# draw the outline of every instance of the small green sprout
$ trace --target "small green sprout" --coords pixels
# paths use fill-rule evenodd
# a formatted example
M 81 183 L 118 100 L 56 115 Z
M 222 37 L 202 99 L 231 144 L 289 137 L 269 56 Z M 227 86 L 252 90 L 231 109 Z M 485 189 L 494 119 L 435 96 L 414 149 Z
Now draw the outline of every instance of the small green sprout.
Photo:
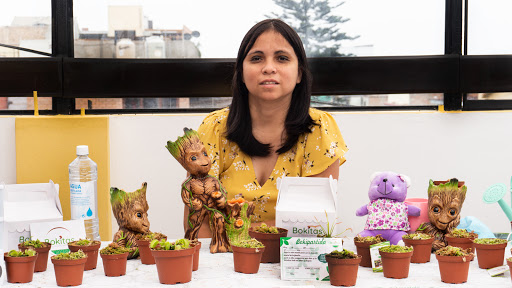
M 26 249 L 25 251 L 21 251 L 13 250 L 9 251 L 8 256 L 11 257 L 26 257 L 35 256 L 37 252 L 31 249 Z
M 78 252 L 70 252 L 58 254 L 51 257 L 52 259 L 59 260 L 74 260 L 81 259 L 87 257 L 87 255 L 81 250 L 76 251 Z
M 379 248 L 379 251 L 390 253 L 407 253 L 413 251 L 413 247 L 402 246 L 398 245 L 389 245 L 391 246 L 386 246 Z

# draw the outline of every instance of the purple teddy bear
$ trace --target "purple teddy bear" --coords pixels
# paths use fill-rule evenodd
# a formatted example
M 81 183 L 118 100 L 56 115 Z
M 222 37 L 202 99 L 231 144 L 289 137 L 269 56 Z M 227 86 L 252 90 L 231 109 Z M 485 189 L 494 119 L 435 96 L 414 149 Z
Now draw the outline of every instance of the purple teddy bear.
M 365 230 L 357 234 L 363 237 L 370 236 L 375 236 L 379 234 L 392 244 L 396 244 L 402 240 L 402 236 L 406 234 L 410 229 L 408 215 L 415 216 L 420 216 L 420 209 L 412 205 L 408 205 L 403 202 L 406 198 L 407 193 L 407 189 L 410 185 L 410 180 L 407 176 L 391 172 L 375 172 L 371 178 L 371 183 L 368 194 L 370 203 L 359 208 L 356 212 L 356 216 L 361 216 L 368 215 Z

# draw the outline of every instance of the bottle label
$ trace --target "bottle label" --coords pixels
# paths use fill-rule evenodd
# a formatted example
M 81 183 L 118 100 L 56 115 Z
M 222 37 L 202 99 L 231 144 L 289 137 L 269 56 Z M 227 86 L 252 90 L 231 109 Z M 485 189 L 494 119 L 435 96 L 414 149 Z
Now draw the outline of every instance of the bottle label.
M 95 194 L 95 181 L 90 181 L 88 182 L 70 182 L 70 193 L 71 215 L 71 219 L 85 219 L 83 220 L 91 219 L 96 217 Z

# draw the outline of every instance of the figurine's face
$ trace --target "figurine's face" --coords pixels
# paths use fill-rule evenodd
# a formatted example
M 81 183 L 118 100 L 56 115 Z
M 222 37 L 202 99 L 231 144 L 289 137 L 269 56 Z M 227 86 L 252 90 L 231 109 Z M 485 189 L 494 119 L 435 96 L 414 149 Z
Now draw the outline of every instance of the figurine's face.
M 436 227 L 441 230 L 447 230 L 448 228 L 452 228 L 453 224 L 451 223 L 459 223 L 459 221 L 453 221 L 455 220 L 459 220 L 460 216 L 461 201 L 455 197 L 449 197 L 449 194 L 444 197 L 437 195 L 431 197 L 429 204 L 429 211 L 428 215 L 430 223 Z
M 149 232 L 150 224 L 148 218 L 147 210 L 144 208 L 148 206 L 143 204 L 139 201 L 134 201 L 127 211 L 123 211 L 122 217 L 125 217 L 126 228 L 133 231 L 141 233 L 145 233 Z
M 207 155 L 205 147 L 203 145 L 195 144 L 197 145 L 192 145 L 185 151 L 182 165 L 183 165 L 186 170 L 192 175 L 206 175 L 210 171 L 211 165 L 211 160 Z

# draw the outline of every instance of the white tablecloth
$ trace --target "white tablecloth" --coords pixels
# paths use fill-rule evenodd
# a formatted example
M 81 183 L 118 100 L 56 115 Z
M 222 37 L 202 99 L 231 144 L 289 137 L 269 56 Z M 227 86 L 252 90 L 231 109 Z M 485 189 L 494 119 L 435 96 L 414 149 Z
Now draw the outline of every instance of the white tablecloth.
M 280 281 L 280 264 L 261 264 L 258 274 L 245 274 L 234 272 L 232 253 L 209 254 L 209 239 L 201 239 L 202 245 L 198 271 L 193 271 L 192 280 L 188 283 L 174 285 L 178 287 L 221 287 L 225 288 L 234 287 L 323 287 L 331 286 L 328 282 L 312 281 Z M 467 283 L 455 285 L 441 282 L 436 256 L 432 255 L 431 262 L 423 264 L 411 263 L 408 279 L 389 279 L 384 277 L 382 273 L 374 273 L 371 268 L 359 267 L 356 287 L 473 287 L 512 287 L 509 271 L 501 277 L 490 277 L 486 270 L 478 268 L 477 260 L 471 261 L 468 279 Z M 158 277 L 155 265 L 144 265 L 137 259 L 128 261 L 126 275 L 118 277 L 105 277 L 101 258 L 98 256 L 98 264 L 96 269 L 84 272 L 83 283 L 80 287 L 161 287 L 166 286 L 159 283 Z M 54 272 L 53 265 L 49 259 L 47 271 L 35 273 L 31 283 L 21 284 L 4 283 L 4 287 L 57 287 Z M 352 239 L 346 239 L 345 248 L 356 252 Z M 506 257 L 510 257 L 510 247 L 507 247 Z M 101 246 L 106 246 L 109 242 L 103 242 Z

